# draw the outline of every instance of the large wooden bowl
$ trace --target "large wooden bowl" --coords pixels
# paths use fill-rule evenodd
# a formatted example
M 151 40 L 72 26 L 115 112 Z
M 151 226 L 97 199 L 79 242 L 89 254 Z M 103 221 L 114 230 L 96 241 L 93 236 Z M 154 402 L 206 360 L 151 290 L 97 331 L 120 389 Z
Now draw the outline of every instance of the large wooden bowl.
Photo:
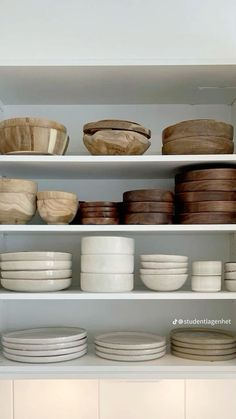
M 36 211 L 36 194 L 24 192 L 17 193 L 13 192 L 0 192 L 0 224 L 25 224 L 31 220 L 34 215 Z
M 162 155 L 167 155 L 171 154 L 175 155 L 196 154 L 196 155 L 205 154 L 232 154 L 234 150 L 234 143 L 230 140 L 226 138 L 220 137 L 206 137 L 190 137 L 178 139 L 170 141 L 163 145 L 162 150 Z
M 76 194 L 58 191 L 47 191 L 43 192 L 39 192 L 37 195 L 37 207 L 40 217 L 48 224 L 67 224 L 71 222 L 74 218 L 77 212 L 78 206 L 78 200 Z
M 24 118 L 17 118 L 5 120 L 0 123 L 0 153 L 3 154 L 9 153 L 20 154 L 28 153 L 37 154 L 51 154 L 62 155 L 65 153 L 68 146 L 69 138 L 67 134 L 66 128 L 62 125 L 50 120 L 37 118 L 26 117 Z

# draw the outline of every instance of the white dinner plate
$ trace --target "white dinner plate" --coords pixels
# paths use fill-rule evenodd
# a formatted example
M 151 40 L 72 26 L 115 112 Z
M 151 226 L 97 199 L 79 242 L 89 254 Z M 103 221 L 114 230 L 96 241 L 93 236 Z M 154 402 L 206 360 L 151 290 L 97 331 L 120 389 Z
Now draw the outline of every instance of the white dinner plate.
M 54 279 L 63 279 L 70 278 L 72 275 L 72 270 L 69 269 L 65 270 L 61 270 L 57 269 L 59 270 L 49 270 L 19 271 L 2 271 L 1 273 L 1 277 L 5 279 L 26 279 L 35 280 Z
M 148 361 L 156 359 L 163 357 L 166 353 L 166 351 L 163 351 L 155 354 L 147 355 L 139 355 L 135 356 L 119 355 L 107 354 L 103 352 L 97 351 L 95 351 L 95 354 L 100 357 L 108 360 L 121 361 L 129 362 L 133 362 Z
M 44 344 L 61 343 L 74 341 L 82 338 L 87 337 L 87 331 L 81 328 L 67 327 L 47 327 L 45 328 L 38 328 L 21 330 L 2 334 L 2 341 L 13 343 L 32 344 Z
M 141 261 L 148 262 L 188 262 L 188 258 L 187 256 L 177 255 L 156 254 L 153 254 L 149 255 L 140 255 L 140 257 Z
M 87 339 L 86 337 L 81 339 L 68 342 L 59 343 L 47 344 L 28 344 L 12 343 L 4 341 L 4 348 L 19 350 L 28 350 L 26 351 L 35 350 L 44 350 L 42 351 L 49 350 L 54 350 L 70 348 L 75 347 L 80 347 L 87 343 Z
M 26 251 L 22 252 L 16 252 L 12 253 L 8 252 L 6 253 L 2 253 L 0 256 L 0 260 L 3 261 L 38 261 L 53 260 L 57 260 L 68 261 L 72 260 L 72 255 L 71 253 L 53 252 L 29 252 Z
M 50 350 L 20 350 L 10 349 L 4 346 L 3 347 L 4 352 L 14 355 L 25 356 L 52 356 L 65 355 L 86 350 L 87 348 L 87 344 L 75 347 L 62 349 Z
M 158 348 L 164 346 L 166 343 L 166 338 L 164 337 L 153 334 L 142 332 L 113 332 L 100 335 L 95 338 L 95 344 L 105 347 L 109 348 L 118 349 L 145 349 Z
M 28 363 L 50 363 L 67 361 L 75 359 L 81 357 L 87 353 L 87 348 L 86 350 L 72 353 L 72 354 L 53 356 L 45 357 L 47 356 L 39 357 L 35 357 L 37 356 L 32 357 L 28 356 L 22 356 L 10 354 L 4 351 L 3 350 L 3 355 L 8 359 L 19 362 Z
M 52 261 L 46 260 L 44 261 L 13 261 L 1 262 L 1 269 L 4 270 L 8 271 L 27 270 L 38 270 L 67 269 L 71 269 L 72 265 L 72 261 Z
M 72 282 L 72 278 L 63 279 L 41 280 L 32 280 L 28 279 L 24 280 L 18 279 L 5 279 L 1 278 L 1 284 L 4 288 L 12 291 L 23 292 L 48 292 L 59 291 L 68 288 Z
M 103 347 L 99 345 L 95 345 L 95 350 L 106 354 L 120 355 L 129 356 L 135 356 L 140 355 L 138 356 L 145 355 L 152 355 L 157 354 L 166 350 L 166 345 L 158 348 L 146 349 L 139 349 L 135 350 L 135 349 L 130 350 L 120 349 L 114 349 Z

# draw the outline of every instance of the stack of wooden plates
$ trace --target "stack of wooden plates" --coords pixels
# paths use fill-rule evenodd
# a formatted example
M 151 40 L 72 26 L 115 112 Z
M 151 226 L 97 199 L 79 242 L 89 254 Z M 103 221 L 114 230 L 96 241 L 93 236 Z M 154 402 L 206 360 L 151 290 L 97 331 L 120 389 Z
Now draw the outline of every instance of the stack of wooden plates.
M 163 140 L 162 154 L 173 154 L 177 155 L 188 154 L 232 154 L 234 149 L 233 136 L 234 131 L 233 126 L 222 122 L 206 119 L 200 119 L 198 120 L 190 120 L 181 122 L 172 126 L 167 127 L 162 133 L 162 142 Z
M 174 208 L 174 197 L 172 192 L 166 190 L 156 189 L 144 189 L 140 190 L 128 191 L 123 194 L 123 204 L 124 220 L 125 224 L 170 224 L 172 223 Z
M 97 202 L 81 202 L 80 205 L 81 224 L 98 224 L 102 225 L 107 224 L 119 224 L 119 210 L 117 202 L 103 201 Z
M 22 330 L 13 332 L 5 333 L 2 336 L 3 355 L 7 358 L 14 361 L 29 363 L 43 363 L 60 362 L 75 359 L 81 357 L 87 353 L 87 334 L 86 330 L 80 328 L 62 327 L 48 327 L 46 328 L 41 328 Z
M 232 168 L 213 168 L 209 169 L 190 170 L 182 174 L 176 175 L 175 180 L 176 204 L 176 221 L 182 224 L 219 224 L 236 223 L 236 169 Z
M 225 280 L 225 284 L 227 291 L 236 292 L 236 262 L 228 262 L 226 263 L 225 264 L 225 271 L 224 276 Z
M 147 361 L 160 358 L 166 354 L 166 338 L 155 334 L 139 332 L 112 332 L 95 337 L 95 351 L 96 355 L 102 358 L 110 360 L 131 362 L 140 361 Z
M 236 357 L 236 335 L 231 332 L 219 329 L 197 328 L 179 328 L 171 331 L 171 350 L 172 354 L 178 357 L 194 360 L 211 361 L 223 361 L 232 359 Z

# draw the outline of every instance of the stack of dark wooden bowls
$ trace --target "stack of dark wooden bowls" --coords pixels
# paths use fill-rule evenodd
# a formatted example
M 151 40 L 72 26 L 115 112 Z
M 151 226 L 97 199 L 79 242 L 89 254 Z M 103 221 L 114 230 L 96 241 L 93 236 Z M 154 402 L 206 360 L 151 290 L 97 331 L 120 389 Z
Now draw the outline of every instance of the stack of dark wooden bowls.
M 115 224 L 119 224 L 119 207 L 117 202 L 103 201 L 97 202 L 80 202 L 80 216 L 81 224 L 98 224 L 103 225 L 110 224 L 114 225 Z
M 163 130 L 162 135 L 162 139 L 163 145 L 162 150 L 162 154 L 172 154 L 176 155 L 191 154 L 229 154 L 233 153 L 234 149 L 233 136 L 234 130 L 232 125 L 209 119 L 199 119 L 197 120 L 192 120 L 184 121 L 174 125 L 170 126 Z
M 184 173 L 176 175 L 175 179 L 176 205 L 176 222 L 183 224 L 221 224 L 236 223 L 236 168 L 211 168 L 207 169 L 190 170 Z
M 170 224 L 173 222 L 174 202 L 174 197 L 173 193 L 167 190 L 155 189 L 144 189 L 142 190 L 138 190 L 128 191 L 123 194 L 123 215 L 125 224 Z

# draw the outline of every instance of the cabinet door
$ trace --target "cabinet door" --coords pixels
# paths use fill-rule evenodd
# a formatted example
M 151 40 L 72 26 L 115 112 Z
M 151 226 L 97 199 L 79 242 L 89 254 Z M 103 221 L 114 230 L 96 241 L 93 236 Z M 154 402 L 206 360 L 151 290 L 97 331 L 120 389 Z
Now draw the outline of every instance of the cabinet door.
M 157 382 L 138 382 L 116 381 L 101 381 L 100 388 L 100 419 L 120 419 L 124 418 L 135 419 L 142 419 L 146 418 L 151 419 L 155 419 L 159 418 L 166 419 L 184 419 L 184 380 L 162 380 Z
M 236 415 L 236 380 L 188 380 L 186 383 L 186 419 L 220 419 L 224 418 L 231 419 L 235 419 Z
M 1 380 L 0 383 L 0 419 L 13 419 L 13 404 L 12 393 L 13 395 L 12 388 L 12 381 L 8 380 Z

